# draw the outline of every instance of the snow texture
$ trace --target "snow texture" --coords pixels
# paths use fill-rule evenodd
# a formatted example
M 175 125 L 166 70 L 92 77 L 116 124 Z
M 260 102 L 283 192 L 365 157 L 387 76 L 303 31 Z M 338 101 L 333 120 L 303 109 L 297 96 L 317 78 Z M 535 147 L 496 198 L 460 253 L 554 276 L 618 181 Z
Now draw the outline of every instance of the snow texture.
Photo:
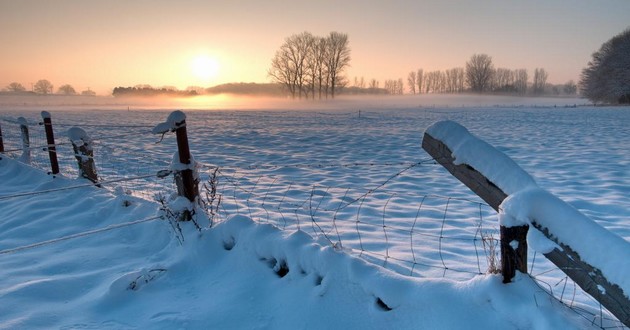
M 367 103 L 341 99 L 316 105 L 287 103 L 277 111 L 237 100 L 230 106 L 249 111 L 220 110 L 187 112 L 191 147 L 197 163 L 221 167 L 218 186 L 223 198 L 214 227 L 198 230 L 191 222 L 181 223 L 181 236 L 170 223 L 157 218 L 161 205 L 152 200 L 92 187 L 65 189 L 80 183 L 65 169 L 55 178 L 4 156 L 0 162 L 0 329 L 372 329 L 582 329 L 619 326 L 589 297 L 579 295 L 564 301 L 578 308 L 571 310 L 549 296 L 546 290 L 562 288 L 566 276 L 538 255 L 533 273 L 539 282 L 528 276 L 517 275 L 513 284 L 503 285 L 500 276 L 462 274 L 435 267 L 417 266 L 412 278 L 399 259 L 411 260 L 409 233 L 397 237 L 395 228 L 410 229 L 422 202 L 422 211 L 413 230 L 423 233 L 414 237 L 415 259 L 438 265 L 442 256 L 448 269 L 477 265 L 475 245 L 459 244 L 460 240 L 444 240 L 440 250 L 432 237 L 458 237 L 467 232 L 498 230 L 497 214 L 435 164 L 421 165 L 390 180 L 362 203 L 338 210 L 340 203 L 355 199 L 401 170 L 405 166 L 318 166 L 333 164 L 376 163 L 409 163 L 428 158 L 418 146 L 424 127 L 441 120 L 457 120 L 520 164 L 539 184 L 626 241 L 630 240 L 630 200 L 628 108 L 585 107 L 561 109 L 553 107 L 564 99 L 499 97 L 486 99 L 471 95 L 458 98 L 433 97 L 373 98 Z M 0 108 L 2 118 L 37 117 L 45 105 L 59 123 L 105 125 L 124 115 L 129 125 L 152 127 L 171 112 L 149 105 L 150 111 L 127 111 L 128 104 L 95 106 L 41 104 L 41 97 L 32 108 L 19 102 Z M 173 138 L 156 145 L 154 135 L 133 135 L 134 142 L 118 149 L 101 138 L 95 156 L 122 157 L 132 166 L 118 166 L 120 177 L 134 175 L 133 168 L 162 169 L 168 167 L 175 148 Z M 315 217 L 327 231 L 334 220 L 340 228 L 343 249 L 322 238 L 292 205 L 324 199 Z M 605 262 L 610 255 L 597 234 L 582 237 L 582 247 L 594 248 L 592 257 Z M 516 199 L 509 215 L 516 224 L 546 210 L 523 210 Z M 119 134 L 129 136 L 129 126 L 115 126 L 94 132 L 95 138 Z M 555 244 L 535 233 L 528 238 L 529 244 L 544 252 Z M 389 252 L 389 261 L 367 256 L 358 249 L 361 243 L 366 251 Z M 70 239 L 61 238 L 120 225 L 115 229 Z M 448 212 L 432 196 L 451 196 Z M 56 192 L 12 198 L 6 196 L 45 190 Z M 170 180 L 153 180 L 157 191 L 172 184 Z M 362 222 L 361 242 L 353 238 L 359 217 Z M 567 234 L 574 225 L 570 223 L 560 230 Z M 388 242 L 383 235 L 384 219 L 388 230 Z M 124 187 L 132 191 L 140 180 Z M 132 226 L 126 223 L 155 218 Z M 75 166 L 72 152 L 66 162 Z M 483 228 L 477 222 L 483 212 Z M 324 204 L 334 210 L 326 214 Z M 587 311 L 588 318 L 575 312 Z M 295 220 L 303 221 L 299 231 Z
M 212 228 L 199 231 L 189 222 L 180 224 L 184 240 L 181 245 L 169 232 L 169 225 L 158 220 L 73 240 L 66 240 L 43 247 L 0 255 L 0 274 L 3 280 L 0 292 L 4 305 L 14 307 L 0 309 L 2 329 L 46 328 L 257 329 L 333 328 L 394 329 L 438 328 L 443 329 L 479 328 L 524 329 L 578 329 L 588 327 L 588 323 L 553 299 L 548 299 L 530 277 L 518 275 L 513 284 L 505 286 L 498 275 L 479 276 L 467 281 L 412 278 L 400 275 L 328 246 L 322 246 L 304 231 L 283 231 L 269 224 L 258 224 L 244 215 L 236 215 Z M 60 191 L 44 199 L 28 199 L 0 204 L 5 211 L 11 204 L 16 212 L 2 224 L 14 228 L 9 235 L 1 233 L 1 253 L 11 246 L 21 245 L 37 237 L 41 240 L 155 215 L 155 204 L 140 199 L 127 208 L 102 188 L 86 187 L 81 189 Z M 0 178 L 15 190 L 34 186 L 61 187 L 72 184 L 73 180 L 56 180 L 6 158 L 0 161 Z M 51 201 L 65 201 L 64 207 L 53 214 L 39 211 Z

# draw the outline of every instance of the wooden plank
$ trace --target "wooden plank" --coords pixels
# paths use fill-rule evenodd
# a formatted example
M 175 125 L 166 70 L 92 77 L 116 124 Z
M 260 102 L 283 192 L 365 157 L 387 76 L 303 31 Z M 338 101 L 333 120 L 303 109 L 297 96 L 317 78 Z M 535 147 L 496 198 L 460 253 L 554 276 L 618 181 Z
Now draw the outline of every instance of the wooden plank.
M 455 165 L 451 150 L 445 144 L 429 135 L 425 134 L 423 139 L 422 146 L 434 159 L 448 170 L 453 175 L 479 196 L 487 203 L 498 212 L 499 206 L 507 196 L 500 188 L 471 166 L 465 164 Z M 526 237 L 529 226 L 506 227 L 500 226 L 500 243 L 501 267 L 504 283 L 509 283 L 515 275 L 516 269 L 526 274 L 527 266 L 527 244 Z M 518 244 L 512 244 L 513 240 Z
M 550 252 L 544 254 L 547 258 L 566 274 L 578 285 L 605 307 L 625 325 L 630 327 L 630 300 L 619 286 L 608 281 L 603 275 L 600 270 L 582 260 L 577 252 L 570 247 L 558 241 L 548 229 L 541 226 L 534 219 L 532 226 L 561 248 L 555 248 Z M 493 208 L 498 211 L 499 206 L 507 196 L 504 192 L 474 168 L 465 164 L 455 165 L 451 150 L 442 142 L 425 133 L 422 144 L 423 149 L 452 174 Z M 515 229 L 515 236 L 510 238 L 502 236 L 513 234 L 504 233 L 504 227 L 501 227 L 502 238 L 501 247 L 502 267 L 508 267 L 507 271 L 503 269 L 504 283 L 508 283 L 514 275 L 512 270 L 516 269 L 524 273 L 526 272 L 527 252 L 527 246 L 525 238 L 526 233 L 518 233 L 519 229 Z M 511 244 L 505 244 L 514 240 L 518 242 L 518 251 L 510 251 Z M 512 265 L 515 261 L 517 265 Z

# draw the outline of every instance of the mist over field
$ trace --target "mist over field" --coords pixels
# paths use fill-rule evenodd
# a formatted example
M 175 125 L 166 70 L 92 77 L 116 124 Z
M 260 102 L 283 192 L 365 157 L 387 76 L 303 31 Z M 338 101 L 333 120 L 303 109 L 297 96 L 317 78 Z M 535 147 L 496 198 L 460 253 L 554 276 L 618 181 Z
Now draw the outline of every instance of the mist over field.
M 332 99 L 323 101 L 303 100 L 294 100 L 286 98 L 222 94 L 213 96 L 205 95 L 184 98 L 156 97 L 145 98 L 139 97 L 130 97 L 118 98 L 107 96 L 63 96 L 59 95 L 49 96 L 0 96 L 0 109 L 13 109 L 36 110 L 78 108 L 89 110 L 107 109 L 134 110 L 178 109 L 211 110 L 305 110 L 317 109 L 344 110 L 381 109 L 444 107 L 504 107 L 535 106 L 556 107 L 578 106 L 590 104 L 588 100 L 578 97 L 539 97 L 462 94 L 455 95 L 439 94 L 404 95 L 400 96 L 342 96 Z

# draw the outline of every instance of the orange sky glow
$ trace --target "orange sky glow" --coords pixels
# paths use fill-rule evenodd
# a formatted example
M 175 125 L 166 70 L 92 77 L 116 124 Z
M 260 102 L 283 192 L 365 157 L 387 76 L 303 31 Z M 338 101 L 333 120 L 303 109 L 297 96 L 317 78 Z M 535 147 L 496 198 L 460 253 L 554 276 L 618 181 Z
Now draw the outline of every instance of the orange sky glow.
M 603 42 L 627 28 L 629 24 L 630 2 L 623 0 L 585 0 L 517 1 L 493 0 L 480 2 L 460 1 L 317 1 L 237 1 L 187 0 L 183 1 L 141 0 L 124 1 L 24 0 L 18 1 L 0 0 L 0 90 L 12 82 L 19 82 L 29 89 L 38 79 L 49 79 L 56 88 L 63 84 L 70 84 L 79 92 L 88 88 L 102 95 L 109 95 L 114 87 L 147 84 L 157 87 L 172 86 L 183 89 L 189 86 L 207 87 L 230 82 L 270 82 L 267 73 L 271 58 L 287 36 L 305 31 L 323 36 L 332 31 L 348 33 L 352 55 L 351 67 L 345 73 L 352 82 L 354 77 L 379 80 L 405 78 L 408 72 L 421 68 L 427 71 L 463 67 L 472 54 L 483 53 L 492 56 L 495 66 L 513 69 L 526 68 L 531 74 L 536 67 L 546 68 L 551 83 L 563 83 L 571 79 L 578 80 L 580 72 Z

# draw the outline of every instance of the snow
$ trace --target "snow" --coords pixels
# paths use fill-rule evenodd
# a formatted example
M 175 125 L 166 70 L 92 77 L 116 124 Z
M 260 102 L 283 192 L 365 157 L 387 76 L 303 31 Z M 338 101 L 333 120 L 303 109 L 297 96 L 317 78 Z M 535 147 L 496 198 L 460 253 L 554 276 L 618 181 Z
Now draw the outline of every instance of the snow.
M 91 140 L 86 132 L 86 131 L 81 128 L 77 127 L 72 127 L 67 131 L 66 135 L 75 145 L 79 146 L 83 146 L 85 144 L 89 149 L 90 142 Z
M 180 127 L 182 123 L 186 120 L 186 116 L 184 112 L 180 110 L 176 110 L 169 114 L 166 121 L 158 124 L 153 128 L 152 133 L 155 134 L 163 134 L 170 131 L 173 131 Z
M 611 282 L 619 285 L 627 297 L 630 292 L 630 246 L 629 242 L 599 225 L 571 206 L 545 190 L 538 188 L 528 188 L 508 196 L 500 206 L 501 213 L 509 214 L 511 218 L 515 219 L 523 224 L 531 224 L 535 223 L 544 229 L 548 229 L 550 233 L 558 243 L 564 244 L 576 251 L 582 260 L 602 271 L 603 275 Z M 543 251 L 549 251 L 549 247 L 546 243 L 547 247 Z
M 116 189 L 81 186 L 71 171 L 76 165 L 72 154 L 58 148 L 63 172 L 55 178 L 3 155 L 0 161 L 0 286 L 0 329 L 44 328 L 261 329 L 326 328 L 406 329 L 418 328 L 443 329 L 481 328 L 500 329 L 581 329 L 619 324 L 601 318 L 598 304 L 573 293 L 563 274 L 552 273 L 539 254 L 531 265 L 533 277 L 517 274 L 515 282 L 504 286 L 500 275 L 476 273 L 480 245 L 458 239 L 496 230 L 499 218 L 438 165 L 424 164 L 410 169 L 379 186 L 405 167 L 428 157 L 420 148 L 422 133 L 433 122 L 447 120 L 459 122 L 531 173 L 541 187 L 502 205 L 515 223 L 539 217 L 545 210 L 532 214 L 518 205 L 531 198 L 543 198 L 542 188 L 561 198 L 627 243 L 630 238 L 630 226 L 625 221 L 630 215 L 630 154 L 626 124 L 630 114 L 629 108 L 591 108 L 565 109 L 537 106 L 417 106 L 434 102 L 412 98 L 406 105 L 390 97 L 366 104 L 340 100 L 333 109 L 320 109 L 315 102 L 300 106 L 302 110 L 262 111 L 186 111 L 191 149 L 205 184 L 213 168 L 219 167 L 218 190 L 223 198 L 212 228 L 204 223 L 199 231 L 191 221 L 173 224 L 159 218 L 161 205 L 152 198 L 151 192 L 173 190 L 171 179 L 151 179 L 148 186 L 138 180 Z M 149 132 L 171 111 L 88 110 L 77 106 L 70 110 L 52 107 L 51 114 L 60 132 L 63 124 L 81 126 L 93 136 L 99 176 L 106 179 L 134 175 L 137 167 L 152 173 L 169 168 L 175 148 L 175 137 L 166 135 L 159 145 Z M 38 110 L 0 106 L 0 120 L 6 144 L 13 141 L 7 120 Z M 527 242 L 542 253 L 556 246 L 553 242 L 530 231 Z M 576 307 L 570 310 L 547 292 L 568 287 L 563 301 Z M 145 133 L 120 138 L 109 144 L 105 137 L 134 131 Z M 609 256 L 601 244 L 592 251 L 605 263 Z M 121 117 L 142 129 L 116 125 Z M 559 207 L 564 219 L 574 219 L 572 211 Z M 181 200 L 170 207 L 188 209 L 190 202 Z M 46 190 L 50 193 L 17 197 L 12 195 Z M 422 235 L 411 235 L 397 227 L 422 231 Z M 579 243 L 590 248 L 596 240 L 588 238 Z M 417 260 L 415 268 L 396 259 Z M 505 185 L 522 187 L 521 179 Z M 358 163 L 376 166 L 337 166 Z M 480 273 L 485 273 L 485 260 L 481 260 Z M 455 158 L 466 159 L 464 149 Z M 41 167 L 34 152 L 34 165 Z M 115 147 L 121 141 L 135 141 Z
M 630 243 L 599 225 L 568 204 L 536 185 L 535 180 L 505 154 L 469 133 L 467 129 L 453 121 L 440 121 L 427 128 L 426 133 L 442 141 L 451 149 L 455 164 L 469 164 L 487 177 L 509 195 L 499 207 L 499 220 L 501 225 L 507 227 L 538 224 L 542 230 L 548 230 L 558 244 L 565 244 L 578 253 L 582 260 L 600 270 L 609 281 L 619 285 L 626 295 L 630 294 L 630 258 Z M 529 234 L 527 239 L 532 239 L 533 248 L 542 253 L 547 253 L 558 246 L 552 242 L 548 242 L 537 234 Z M 514 248 L 518 247 L 518 242 L 514 241 L 509 244 Z M 530 232 L 537 229 L 531 227 Z
M 41 114 L 42 119 L 51 119 L 51 116 L 50 112 L 46 111 L 42 111 Z
M 377 329 L 490 327 L 547 329 L 556 328 L 579 328 L 585 324 L 559 303 L 546 297 L 529 277 L 519 275 L 513 286 L 502 285 L 500 276 L 478 276 L 469 281 L 409 278 L 384 269 L 331 247 L 319 245 L 304 231 L 283 231 L 269 224 L 258 224 L 241 215 L 232 217 L 211 229 L 197 230 L 189 223 L 182 223 L 184 242 L 180 246 L 167 230 L 168 225 L 159 220 L 79 239 L 62 241 L 40 248 L 0 255 L 3 279 L 0 295 L 7 305 L 21 307 L 1 309 L 2 328 L 179 328 L 198 329 L 213 328 L 354 328 Z M 34 233 L 41 239 L 65 235 L 75 231 L 151 216 L 154 211 L 149 203 L 138 199 L 128 208 L 100 188 L 87 187 L 53 194 L 53 199 L 69 201 L 62 211 L 55 214 L 38 212 L 48 202 L 37 198 L 14 203 L 18 215 L 23 212 L 39 216 L 3 235 L 2 246 L 20 245 Z M 0 176 L 4 179 L 18 173 L 31 174 L 32 180 L 10 180 L 13 189 L 23 189 L 38 183 L 49 187 L 67 185 L 66 179 L 55 180 L 3 158 L 0 168 Z
M 466 164 L 471 166 L 481 173 L 485 174 L 488 179 L 508 195 L 536 184 L 533 178 L 519 167 L 513 160 L 490 145 L 486 142 L 474 136 L 464 127 L 453 121 L 447 120 L 435 123 L 427 128 L 426 133 L 446 144 L 451 150 L 455 165 Z

